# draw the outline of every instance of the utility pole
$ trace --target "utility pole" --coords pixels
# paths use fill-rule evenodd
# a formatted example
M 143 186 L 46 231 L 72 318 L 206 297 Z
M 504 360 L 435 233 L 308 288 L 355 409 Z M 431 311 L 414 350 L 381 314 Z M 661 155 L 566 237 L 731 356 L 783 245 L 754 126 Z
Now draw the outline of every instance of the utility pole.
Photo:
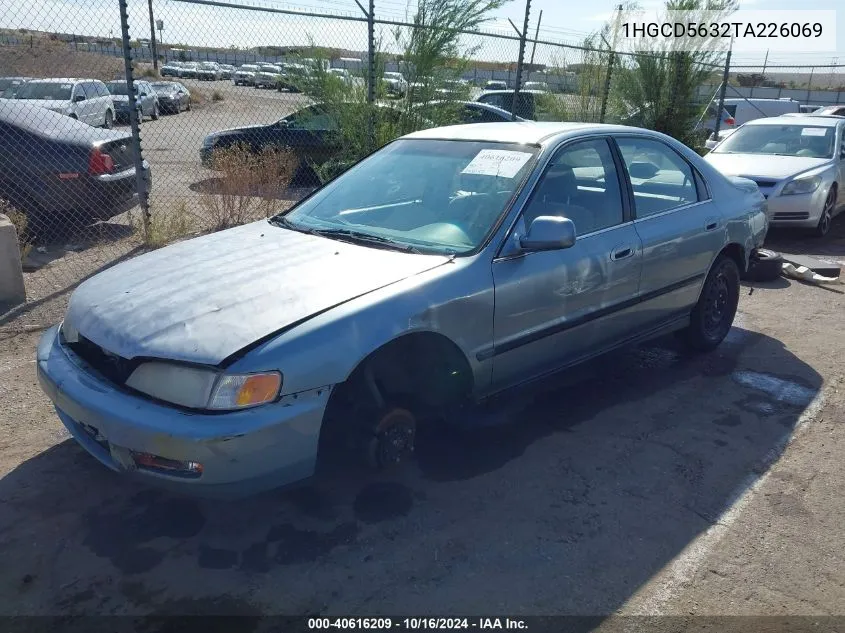
M 158 70 L 158 66 L 157 45 L 155 31 L 155 22 L 153 12 L 152 0 L 148 0 L 149 16 L 151 39 L 151 51 L 154 69 Z
M 616 18 L 614 22 L 614 30 L 612 39 L 612 43 L 608 44 L 610 49 L 607 70 L 600 109 L 599 122 L 604 124 L 607 105 L 609 98 L 613 68 L 616 56 L 615 48 L 617 40 L 617 36 L 621 20 L 623 5 L 619 4 L 617 7 Z
M 525 47 L 529 22 L 531 0 L 526 0 L 525 14 L 523 28 L 521 32 L 511 23 L 520 35 L 520 40 L 513 99 L 512 108 L 512 120 L 516 120 L 519 101 L 519 93 L 522 81 L 522 76 L 524 61 Z
M 539 36 L 539 32 L 540 26 L 542 20 L 543 12 L 542 8 L 539 13 L 538 20 L 535 31 L 535 36 L 534 41 L 532 47 L 532 51 L 529 66 L 533 68 L 533 64 L 536 50 L 537 40 Z
M 722 83 L 720 88 L 718 109 L 716 114 L 714 132 L 714 139 L 718 142 L 725 97 L 729 78 L 731 54 L 732 54 L 732 39 L 731 41 L 731 45 L 727 53 L 723 76 Z

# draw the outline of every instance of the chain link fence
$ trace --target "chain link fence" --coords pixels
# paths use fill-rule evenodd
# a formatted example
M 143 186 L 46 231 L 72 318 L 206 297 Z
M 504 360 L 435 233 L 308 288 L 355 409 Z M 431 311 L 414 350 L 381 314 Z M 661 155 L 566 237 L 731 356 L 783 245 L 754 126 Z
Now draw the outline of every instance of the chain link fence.
M 721 61 L 699 65 L 694 100 L 679 107 L 672 101 L 675 59 L 666 56 L 613 53 L 608 45 L 579 46 L 524 37 L 515 25 L 512 32 L 468 30 L 445 34 L 410 15 L 406 21 L 380 18 L 370 5 L 351 5 L 350 12 L 336 15 L 211 0 L 45 2 L 36 4 L 14 0 L 0 9 L 0 143 L 0 211 L 14 220 L 22 243 L 28 298 L 35 301 L 60 293 L 114 262 L 180 239 L 279 213 L 377 147 L 404 133 L 434 125 L 525 119 L 560 121 L 619 122 L 655 128 L 673 116 L 686 123 L 713 98 L 724 68 Z M 781 79 L 774 67 L 761 72 L 748 68 L 731 74 L 731 88 L 754 96 L 793 96 L 811 104 L 844 103 L 836 68 L 824 75 L 796 68 L 795 78 Z M 754 75 L 748 88 L 743 74 Z M 656 72 L 664 83 L 655 87 Z

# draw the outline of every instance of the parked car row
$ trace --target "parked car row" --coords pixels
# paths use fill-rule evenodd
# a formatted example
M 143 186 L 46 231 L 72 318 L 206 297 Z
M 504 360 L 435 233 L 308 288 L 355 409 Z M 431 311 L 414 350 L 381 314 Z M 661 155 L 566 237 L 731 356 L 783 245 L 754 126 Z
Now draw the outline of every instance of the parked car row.
M 212 81 L 232 79 L 235 69 L 233 65 L 209 61 L 201 62 L 190 62 L 170 61 L 162 66 L 158 73 L 163 77 L 191 78 L 192 79 Z
M 94 79 L 64 78 L 42 78 L 6 77 L 0 79 L 0 98 L 21 100 L 54 111 L 92 126 L 110 129 L 115 122 L 129 123 L 129 100 L 126 80 L 104 82 Z M 154 120 L 158 118 L 160 113 L 176 113 L 191 109 L 191 98 L 189 90 L 182 83 L 165 81 L 149 82 L 145 80 L 134 81 L 136 93 L 136 106 L 139 120 L 148 117 Z

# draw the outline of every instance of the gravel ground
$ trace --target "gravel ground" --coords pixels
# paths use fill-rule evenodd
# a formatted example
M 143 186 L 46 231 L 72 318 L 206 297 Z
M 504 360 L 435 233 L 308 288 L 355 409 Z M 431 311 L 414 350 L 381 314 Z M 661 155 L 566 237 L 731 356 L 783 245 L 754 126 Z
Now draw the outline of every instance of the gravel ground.
M 461 432 L 432 426 L 421 431 L 418 460 L 399 474 L 314 481 L 299 489 L 237 502 L 197 501 L 142 487 L 107 471 L 69 439 L 36 383 L 33 358 L 38 332 L 14 332 L 15 320 L 0 328 L 0 464 L 0 614 L 297 614 L 397 614 L 740 615 L 845 615 L 845 507 L 840 492 L 845 484 L 841 456 L 845 450 L 841 315 L 845 304 L 842 292 L 784 280 L 744 289 L 734 330 L 715 353 L 689 358 L 668 339 L 616 354 L 511 397 L 497 409 L 510 423 L 495 428 Z M 839 221 L 832 237 L 823 242 L 773 235 L 771 243 L 845 260 L 845 222 Z M 613 620 L 596 623 L 609 631 Z

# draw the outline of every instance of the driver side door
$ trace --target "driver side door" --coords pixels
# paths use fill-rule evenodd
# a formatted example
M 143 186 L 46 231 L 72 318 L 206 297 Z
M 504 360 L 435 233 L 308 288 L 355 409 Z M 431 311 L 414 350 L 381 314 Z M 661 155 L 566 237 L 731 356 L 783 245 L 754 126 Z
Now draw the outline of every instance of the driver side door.
M 492 263 L 495 294 L 493 364 L 493 390 L 500 390 L 584 359 L 612 345 L 629 334 L 628 317 L 638 294 L 642 264 L 641 242 L 633 226 L 623 186 L 621 162 L 605 136 L 567 144 L 559 149 L 550 161 L 499 255 Z M 526 234 L 533 219 L 540 216 L 565 216 L 575 223 L 576 241 L 570 248 L 526 253 L 519 245 L 519 238 Z

